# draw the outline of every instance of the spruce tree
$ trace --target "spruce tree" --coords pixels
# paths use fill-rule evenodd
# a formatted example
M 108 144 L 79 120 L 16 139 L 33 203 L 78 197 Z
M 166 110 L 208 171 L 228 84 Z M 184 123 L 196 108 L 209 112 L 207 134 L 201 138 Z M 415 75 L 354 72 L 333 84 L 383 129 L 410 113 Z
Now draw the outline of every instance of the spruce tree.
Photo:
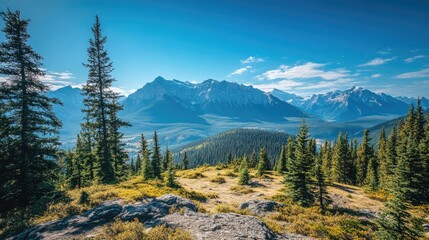
M 368 165 L 370 161 L 370 160 L 374 155 L 372 146 L 370 145 L 371 139 L 369 135 L 369 130 L 365 129 L 364 132 L 362 141 L 361 145 L 360 145 L 357 153 L 356 172 L 356 181 L 357 185 L 361 186 L 365 184 L 366 175 L 368 171 Z
M 132 126 L 127 122 L 121 120 L 117 115 L 119 111 L 123 110 L 123 106 L 118 101 L 119 96 L 114 92 L 115 96 L 112 96 L 112 101 L 109 108 L 108 136 L 111 158 L 113 165 L 116 180 L 124 180 L 127 174 L 127 169 L 126 162 L 128 159 L 128 154 L 125 150 L 125 143 L 123 142 L 123 138 L 124 134 L 120 130 L 121 127 L 125 127 Z
M 342 136 L 344 135 L 340 132 L 338 136 L 338 138 L 334 146 L 332 156 L 332 164 L 330 180 L 342 183 L 350 183 L 349 174 L 350 168 L 349 163 L 350 161 L 348 160 L 349 156 L 348 149 L 348 142 L 347 138 Z
M 266 151 L 265 148 L 262 148 L 259 153 L 259 159 L 257 167 L 257 176 L 262 177 L 264 175 L 265 171 L 269 170 L 269 164 Z
M 328 180 L 332 173 L 331 174 L 332 166 L 332 151 L 331 142 L 327 140 L 326 139 L 320 149 L 322 165 L 322 169 L 324 173 L 324 175 Z
M 84 167 L 85 153 L 83 150 L 83 142 L 80 136 L 79 134 L 77 137 L 76 149 L 73 155 L 73 176 L 76 180 L 76 187 L 80 189 L 81 187 L 88 185 L 85 183 L 84 172 Z
M 161 178 L 161 171 L 162 173 L 161 165 L 160 148 L 158 140 L 158 136 L 156 131 L 154 131 L 153 139 L 152 156 L 151 165 L 152 169 L 151 170 L 154 178 L 162 179 Z
M 323 213 L 326 211 L 327 206 L 331 204 L 332 200 L 329 196 L 328 192 L 327 191 L 327 187 L 325 175 L 323 169 L 323 165 L 322 160 L 321 158 L 317 158 L 315 169 L 316 169 L 316 195 L 317 201 Z
M 134 162 L 134 158 L 131 158 L 129 169 L 130 169 L 130 175 L 136 175 L 136 166 Z
M 249 162 L 249 166 L 250 168 L 254 168 L 256 167 L 258 162 L 257 159 L 257 154 L 255 150 L 253 150 L 253 151 L 250 158 Z
M 40 81 L 44 74 L 41 61 L 42 57 L 34 51 L 28 43 L 30 36 L 27 31 L 30 19 L 21 19 L 20 11 L 7 11 L 0 14 L 5 24 L 2 31 L 5 35 L 5 41 L 0 44 L 0 74 L 7 77 L 6 83 L 2 83 L 0 95 L 0 102 L 3 106 L 3 111 L 9 120 L 8 135 L 13 141 L 14 147 L 8 149 L 15 151 L 6 158 L 13 157 L 13 165 L 7 166 L 13 175 L 9 175 L 6 188 L 13 187 L 14 188 L 7 197 L 12 203 L 11 207 L 19 206 L 23 207 L 54 191 L 54 172 L 57 168 L 55 159 L 59 142 L 58 134 L 61 123 L 52 110 L 52 104 L 61 104 L 58 99 L 46 97 L 49 86 Z
M 309 137 L 308 128 L 304 121 L 303 121 L 302 125 L 298 134 L 295 141 L 295 161 L 290 163 L 285 179 L 287 186 L 288 195 L 292 198 L 293 201 L 303 206 L 307 207 L 312 205 L 315 199 L 314 191 L 313 186 L 313 181 L 311 178 L 311 170 L 314 163 L 311 154 L 308 147 Z
M 102 183 L 111 183 L 115 181 L 115 174 L 114 165 L 111 154 L 111 149 L 109 146 L 109 108 L 117 95 L 110 89 L 114 80 L 110 73 L 113 71 L 112 63 L 104 46 L 107 39 L 101 32 L 101 26 L 97 15 L 96 20 L 91 29 L 94 37 L 89 40 L 88 57 L 87 63 L 83 65 L 89 70 L 87 83 L 83 86 L 83 91 L 85 95 L 84 104 L 85 108 L 84 111 L 87 115 L 96 133 L 95 138 L 95 148 L 97 171 L 95 171 L 95 178 Z
M 377 230 L 375 233 L 377 239 L 393 240 L 414 239 L 419 239 L 420 233 L 416 227 L 410 221 L 411 214 L 407 211 L 411 207 L 407 196 L 410 191 L 409 186 L 409 177 L 410 165 L 404 158 L 400 158 L 397 165 L 392 181 L 392 187 L 390 191 L 392 197 L 385 205 L 385 210 L 376 220 Z
M 239 181 L 237 182 L 241 185 L 248 185 L 250 180 L 250 174 L 249 174 L 247 158 L 243 158 L 240 168 Z
M 382 181 L 382 188 L 386 190 L 388 190 L 390 187 L 394 174 L 394 170 L 396 167 L 398 155 L 397 154 L 397 144 L 398 146 L 397 137 L 397 131 L 395 126 L 391 131 L 387 140 L 385 148 L 386 148 L 385 152 L 386 156 L 385 162 L 382 164 L 386 165 L 381 169 L 382 172 L 380 176 L 382 176 L 383 180 Z
M 287 171 L 287 160 L 286 145 L 284 144 L 282 144 L 282 146 L 279 159 L 277 163 L 277 167 L 276 170 L 280 173 L 282 174 Z
M 175 173 L 173 165 L 173 161 L 172 157 L 168 157 L 166 169 L 166 173 L 165 176 L 164 181 L 166 185 L 166 186 L 171 187 L 176 187 L 177 185 L 175 178 Z M 165 153 L 168 154 L 169 154 L 169 152 Z
M 185 169 L 186 171 L 189 167 L 189 160 L 187 154 L 187 152 L 184 152 L 184 156 L 182 162 L 184 171 Z
M 378 160 L 374 155 L 369 161 L 365 182 L 365 186 L 371 191 L 374 191 L 378 189 L 379 184 L 378 165 L 379 167 Z
M 135 165 L 135 169 L 134 174 L 138 175 L 141 174 L 142 168 L 142 161 L 139 153 L 136 158 Z
M 387 151 L 387 141 L 386 136 L 385 129 L 384 126 L 381 130 L 378 141 L 377 150 L 376 152 L 377 158 L 379 165 L 379 184 L 381 188 L 386 188 L 388 185 L 388 171 L 387 167 L 392 167 L 388 165 L 387 156 L 386 149 Z
M 94 150 L 94 138 L 95 134 L 93 124 L 90 120 L 88 113 L 86 113 L 85 116 L 84 121 L 81 125 L 81 130 L 79 134 L 81 137 L 82 143 L 81 147 L 83 148 L 78 150 L 83 152 L 84 158 L 84 174 L 85 182 L 89 185 L 94 181 L 95 177 L 95 166 L 96 158 Z M 76 147 L 76 151 L 79 149 Z
M 233 158 L 231 151 L 230 153 L 228 153 L 227 157 L 227 161 L 226 161 L 228 165 L 231 164 L 232 164 Z
M 150 155 L 147 141 L 145 138 L 143 134 L 141 134 L 140 146 L 141 150 L 140 148 L 142 158 L 142 162 L 141 169 L 142 169 L 141 173 L 144 179 L 147 180 L 153 177 L 152 164 L 151 166 Z
M 424 170 L 423 177 L 424 181 L 423 185 L 425 186 L 429 186 L 429 113 L 426 117 L 426 120 L 424 128 L 424 134 L 422 140 L 420 141 L 419 148 L 419 155 L 423 162 L 423 166 Z M 429 201 L 429 187 L 427 187 L 423 189 L 422 196 L 422 202 L 428 203 Z
M 170 150 L 169 150 L 167 146 L 163 159 L 162 160 L 162 171 L 167 171 L 168 167 L 168 165 L 170 161 L 172 158 Z

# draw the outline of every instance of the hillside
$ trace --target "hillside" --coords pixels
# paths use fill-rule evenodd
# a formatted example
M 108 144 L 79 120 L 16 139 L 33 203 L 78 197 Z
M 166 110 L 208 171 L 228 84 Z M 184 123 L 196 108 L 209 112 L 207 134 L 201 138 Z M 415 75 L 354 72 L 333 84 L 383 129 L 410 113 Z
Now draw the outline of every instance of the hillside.
M 237 185 L 238 179 L 236 168 L 216 167 L 201 167 L 194 169 L 177 171 L 176 181 L 181 185 L 177 188 L 168 188 L 160 181 L 144 181 L 139 177 L 134 177 L 127 181 L 114 185 L 100 185 L 65 192 L 66 198 L 52 205 L 45 215 L 33 220 L 32 224 L 41 224 L 20 235 L 20 239 L 27 234 L 31 236 L 48 236 L 52 239 L 64 239 L 64 237 L 84 237 L 105 236 L 109 234 L 103 226 L 112 222 L 114 215 L 126 222 L 135 217 L 146 226 L 152 227 L 166 222 L 192 237 L 182 239 L 204 239 L 204 236 L 214 239 L 240 239 L 231 235 L 232 233 L 247 234 L 263 234 L 258 239 L 272 239 L 275 233 L 277 239 L 312 239 L 316 238 L 349 239 L 359 238 L 370 239 L 374 236 L 372 230 L 374 216 L 379 213 L 383 206 L 382 202 L 367 194 L 362 188 L 341 184 L 333 184 L 328 189 L 334 206 L 326 215 L 321 215 L 317 207 L 303 208 L 291 202 L 284 193 L 285 187 L 282 176 L 274 172 L 269 172 L 262 178 L 254 177 L 255 171 L 251 170 L 251 184 L 247 186 Z M 131 235 L 141 230 L 136 223 L 131 221 L 116 230 L 118 235 L 122 231 Z M 80 191 L 86 191 L 89 195 L 89 203 L 81 204 L 79 199 Z M 263 204 L 280 204 L 275 209 Z M 166 195 L 168 193 L 174 194 L 183 198 Z M 245 202 L 249 207 L 239 206 Z M 70 218 L 63 218 L 71 215 L 77 215 Z M 199 224 L 193 224 L 196 220 Z
M 227 161 L 228 154 L 232 154 L 233 157 L 240 157 L 244 155 L 249 156 L 255 151 L 257 154 L 261 148 L 266 148 L 269 160 L 273 163 L 276 161 L 280 153 L 281 145 L 287 143 L 289 135 L 281 132 L 268 131 L 255 129 L 236 129 L 220 133 L 202 140 L 186 145 L 173 151 L 174 152 L 175 162 L 182 162 L 184 152 L 186 152 L 190 161 L 191 168 L 205 163 L 212 165 Z

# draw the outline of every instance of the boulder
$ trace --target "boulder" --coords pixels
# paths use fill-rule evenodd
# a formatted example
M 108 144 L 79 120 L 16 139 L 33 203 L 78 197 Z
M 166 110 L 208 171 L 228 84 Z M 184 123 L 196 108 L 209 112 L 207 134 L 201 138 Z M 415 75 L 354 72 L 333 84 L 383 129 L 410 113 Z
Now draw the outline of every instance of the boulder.
M 253 200 L 248 200 L 242 203 L 239 207 L 239 209 L 247 209 L 253 213 L 256 214 L 261 214 L 269 212 L 272 212 L 276 210 L 276 208 L 281 207 L 284 205 L 273 201 L 265 200 L 261 200 L 251 199 Z
M 257 218 L 252 216 L 240 215 L 233 213 L 210 215 L 199 213 L 190 213 L 182 214 L 174 213 L 176 214 L 171 214 L 158 219 L 156 225 L 161 224 L 165 224 L 168 226 L 175 227 L 187 230 L 198 240 L 210 240 L 237 239 L 258 239 L 262 240 L 277 239 L 276 235 L 260 220 Z

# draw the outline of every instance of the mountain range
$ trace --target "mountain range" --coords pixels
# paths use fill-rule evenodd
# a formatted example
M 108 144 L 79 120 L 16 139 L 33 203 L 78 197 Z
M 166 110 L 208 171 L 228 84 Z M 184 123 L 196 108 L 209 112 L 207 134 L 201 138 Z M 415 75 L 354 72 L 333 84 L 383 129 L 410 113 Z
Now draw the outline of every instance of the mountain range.
M 327 121 L 336 121 L 340 122 L 355 121 L 365 117 L 376 116 L 387 116 L 392 118 L 403 115 L 407 112 L 409 105 L 413 100 L 410 98 L 399 99 L 383 93 L 378 94 L 366 89 L 358 87 L 353 87 L 344 91 L 338 90 L 322 94 L 315 94 L 306 99 L 296 95 L 287 93 L 277 89 L 273 90 L 271 94 L 286 102 L 292 103 L 303 111 L 316 116 Z
M 160 135 L 160 139 L 170 146 L 179 145 L 204 138 L 226 130 L 237 128 L 253 128 L 294 133 L 302 118 L 306 118 L 314 137 L 321 138 L 331 138 L 336 135 L 338 130 L 347 131 L 351 134 L 356 133 L 365 128 L 371 127 L 406 114 L 410 103 L 416 104 L 417 99 L 405 97 L 395 97 L 382 93 L 375 93 L 366 89 L 355 87 L 342 91 L 338 90 L 322 94 L 315 94 L 307 98 L 275 89 L 271 92 L 267 93 L 253 87 L 225 81 L 218 81 L 210 79 L 197 84 L 175 80 L 167 80 L 158 76 L 154 81 L 148 83 L 121 101 L 124 105 L 124 110 L 119 114 L 123 119 L 129 121 L 133 126 L 124 130 L 132 150 L 140 133 L 148 134 L 157 129 Z M 63 102 L 63 106 L 55 106 L 54 110 L 63 123 L 61 137 L 64 143 L 72 143 L 80 129 L 80 123 L 83 117 L 81 112 L 83 96 L 80 89 L 67 86 L 48 93 L 49 96 L 58 98 Z M 422 107 L 429 108 L 429 99 L 421 98 Z

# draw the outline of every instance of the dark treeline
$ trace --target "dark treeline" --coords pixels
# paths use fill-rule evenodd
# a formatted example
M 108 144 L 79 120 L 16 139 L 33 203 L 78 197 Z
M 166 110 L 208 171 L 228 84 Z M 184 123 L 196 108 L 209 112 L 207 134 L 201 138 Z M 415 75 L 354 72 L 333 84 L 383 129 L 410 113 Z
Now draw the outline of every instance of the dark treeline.
M 229 159 L 235 159 L 240 158 L 245 155 L 250 158 L 253 155 L 257 154 L 261 148 L 266 148 L 267 156 L 272 165 L 274 164 L 281 150 L 281 145 L 287 141 L 289 135 L 284 133 L 267 131 L 254 129 L 237 129 L 221 133 L 189 145 L 183 147 L 174 154 L 175 162 L 182 162 L 185 151 L 189 160 L 189 166 L 193 167 L 204 164 L 215 165 L 222 162 L 227 163 Z

